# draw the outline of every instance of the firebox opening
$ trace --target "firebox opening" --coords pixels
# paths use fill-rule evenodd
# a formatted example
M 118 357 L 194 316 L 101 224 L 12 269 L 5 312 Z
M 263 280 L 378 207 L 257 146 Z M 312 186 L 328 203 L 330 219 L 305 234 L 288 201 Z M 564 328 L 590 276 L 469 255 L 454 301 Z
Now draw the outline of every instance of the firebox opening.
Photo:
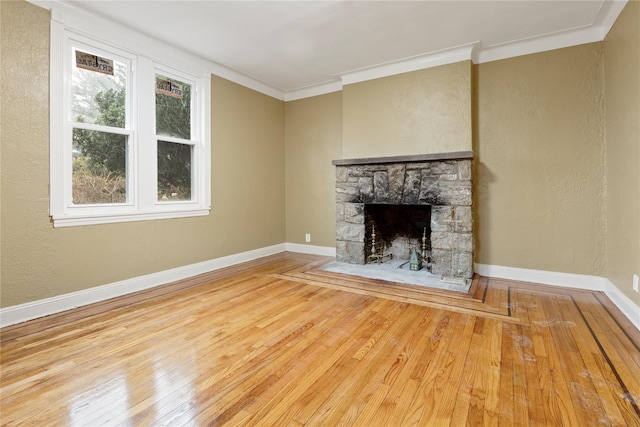
M 431 205 L 401 205 L 379 204 L 365 204 L 364 208 L 365 224 L 365 259 L 364 263 L 368 263 L 372 248 L 372 233 L 375 226 L 375 235 L 376 251 L 380 254 L 384 249 L 384 254 L 393 254 L 392 259 L 404 259 L 409 260 L 411 248 L 415 248 L 419 254 L 423 251 L 422 237 L 426 235 L 426 252 L 431 250 L 430 238 L 431 234 Z

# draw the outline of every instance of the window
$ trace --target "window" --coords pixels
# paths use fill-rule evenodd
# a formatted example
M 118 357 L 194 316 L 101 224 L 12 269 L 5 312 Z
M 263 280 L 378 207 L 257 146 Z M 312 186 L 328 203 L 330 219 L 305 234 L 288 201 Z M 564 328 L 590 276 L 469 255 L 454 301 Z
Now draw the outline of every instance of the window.
M 131 158 L 132 138 L 131 103 L 130 72 L 134 60 L 72 41 L 70 61 L 69 108 L 66 127 L 72 132 L 70 140 L 72 153 L 71 205 L 90 205 L 125 204 L 131 200 L 127 177 L 131 175 L 127 167 Z
M 142 54 L 76 33 L 52 20 L 51 127 L 51 215 L 55 227 L 204 215 L 210 212 L 210 158 L 208 112 L 207 104 L 209 85 L 206 72 L 195 73 L 171 66 L 171 56 L 165 61 L 153 60 Z
M 191 100 L 192 84 L 156 73 L 155 116 L 156 120 L 157 160 L 157 175 L 158 201 L 191 200 L 192 172 L 192 163 L 195 145 L 191 138 L 192 131 L 191 108 Z

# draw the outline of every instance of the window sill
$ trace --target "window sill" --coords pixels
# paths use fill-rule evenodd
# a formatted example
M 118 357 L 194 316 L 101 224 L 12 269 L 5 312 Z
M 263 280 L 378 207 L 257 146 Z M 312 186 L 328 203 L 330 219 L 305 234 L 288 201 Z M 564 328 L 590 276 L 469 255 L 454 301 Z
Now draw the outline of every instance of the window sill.
M 94 225 L 128 222 L 181 218 L 201 216 L 207 216 L 210 212 L 210 208 L 203 208 L 201 209 L 195 209 L 180 211 L 168 211 L 158 212 L 136 213 L 83 216 L 53 216 L 51 217 L 54 228 Z

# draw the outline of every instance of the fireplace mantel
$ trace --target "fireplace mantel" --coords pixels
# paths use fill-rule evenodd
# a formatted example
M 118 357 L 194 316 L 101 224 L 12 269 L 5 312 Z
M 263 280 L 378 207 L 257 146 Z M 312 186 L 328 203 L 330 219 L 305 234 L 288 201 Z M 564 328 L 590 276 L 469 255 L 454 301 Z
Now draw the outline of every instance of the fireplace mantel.
M 415 155 L 396 156 L 384 157 L 365 158 L 347 159 L 333 160 L 332 163 L 335 166 L 366 165 L 396 163 L 407 163 L 431 161 L 462 160 L 469 159 L 473 159 L 474 155 L 472 151 L 463 151 L 461 152 L 453 152 Z

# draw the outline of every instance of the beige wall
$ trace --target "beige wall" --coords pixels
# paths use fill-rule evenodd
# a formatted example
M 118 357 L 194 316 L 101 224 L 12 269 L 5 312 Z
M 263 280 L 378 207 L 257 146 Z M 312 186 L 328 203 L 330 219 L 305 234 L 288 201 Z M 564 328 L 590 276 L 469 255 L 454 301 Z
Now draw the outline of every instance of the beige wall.
M 285 103 L 219 77 L 212 76 L 212 208 L 210 228 L 204 231 L 217 251 L 209 259 L 222 255 L 226 255 L 283 243 L 285 238 Z
M 607 188 L 605 204 L 607 217 L 606 238 L 606 277 L 640 306 L 640 295 L 632 290 L 632 282 L 633 274 L 640 275 L 640 1 L 629 1 L 604 42 L 605 94 L 606 176 Z
M 48 12 L 24 1 L 1 1 L 1 152 L 0 246 L 1 306 L 6 307 L 284 242 L 304 243 L 304 233 L 312 234 L 312 245 L 335 246 L 334 178 L 333 159 L 470 150 L 476 151 L 476 261 L 485 264 L 605 276 L 636 302 L 639 298 L 631 289 L 631 275 L 640 271 L 638 208 L 640 197 L 638 130 L 639 20 L 638 2 L 629 3 L 605 42 L 591 44 L 473 66 L 469 61 L 346 86 L 342 92 L 285 103 L 214 76 L 212 80 L 212 214 L 207 217 L 54 229 L 48 221 Z
M 474 150 L 477 155 L 475 193 L 476 227 L 476 263 L 600 276 L 604 273 L 605 222 L 604 209 L 603 75 L 601 43 L 593 43 L 574 47 L 481 64 L 475 69 L 474 132 Z
M 305 233 L 311 234 L 311 245 L 335 247 L 335 168 L 330 161 L 341 158 L 342 152 L 342 91 L 286 103 L 286 192 L 287 220 L 286 241 L 290 243 L 305 243 Z
M 360 158 L 463 151 L 471 151 L 471 60 L 348 85 L 343 88 L 343 158 Z
M 3 1 L 1 10 L 2 104 L 1 116 L 2 182 L 1 245 L 1 306 L 5 307 L 76 291 L 283 242 L 285 237 L 284 154 L 284 103 L 219 78 L 212 79 L 212 214 L 205 217 L 53 229 L 48 217 L 48 107 L 49 21 L 47 12 L 29 3 Z

